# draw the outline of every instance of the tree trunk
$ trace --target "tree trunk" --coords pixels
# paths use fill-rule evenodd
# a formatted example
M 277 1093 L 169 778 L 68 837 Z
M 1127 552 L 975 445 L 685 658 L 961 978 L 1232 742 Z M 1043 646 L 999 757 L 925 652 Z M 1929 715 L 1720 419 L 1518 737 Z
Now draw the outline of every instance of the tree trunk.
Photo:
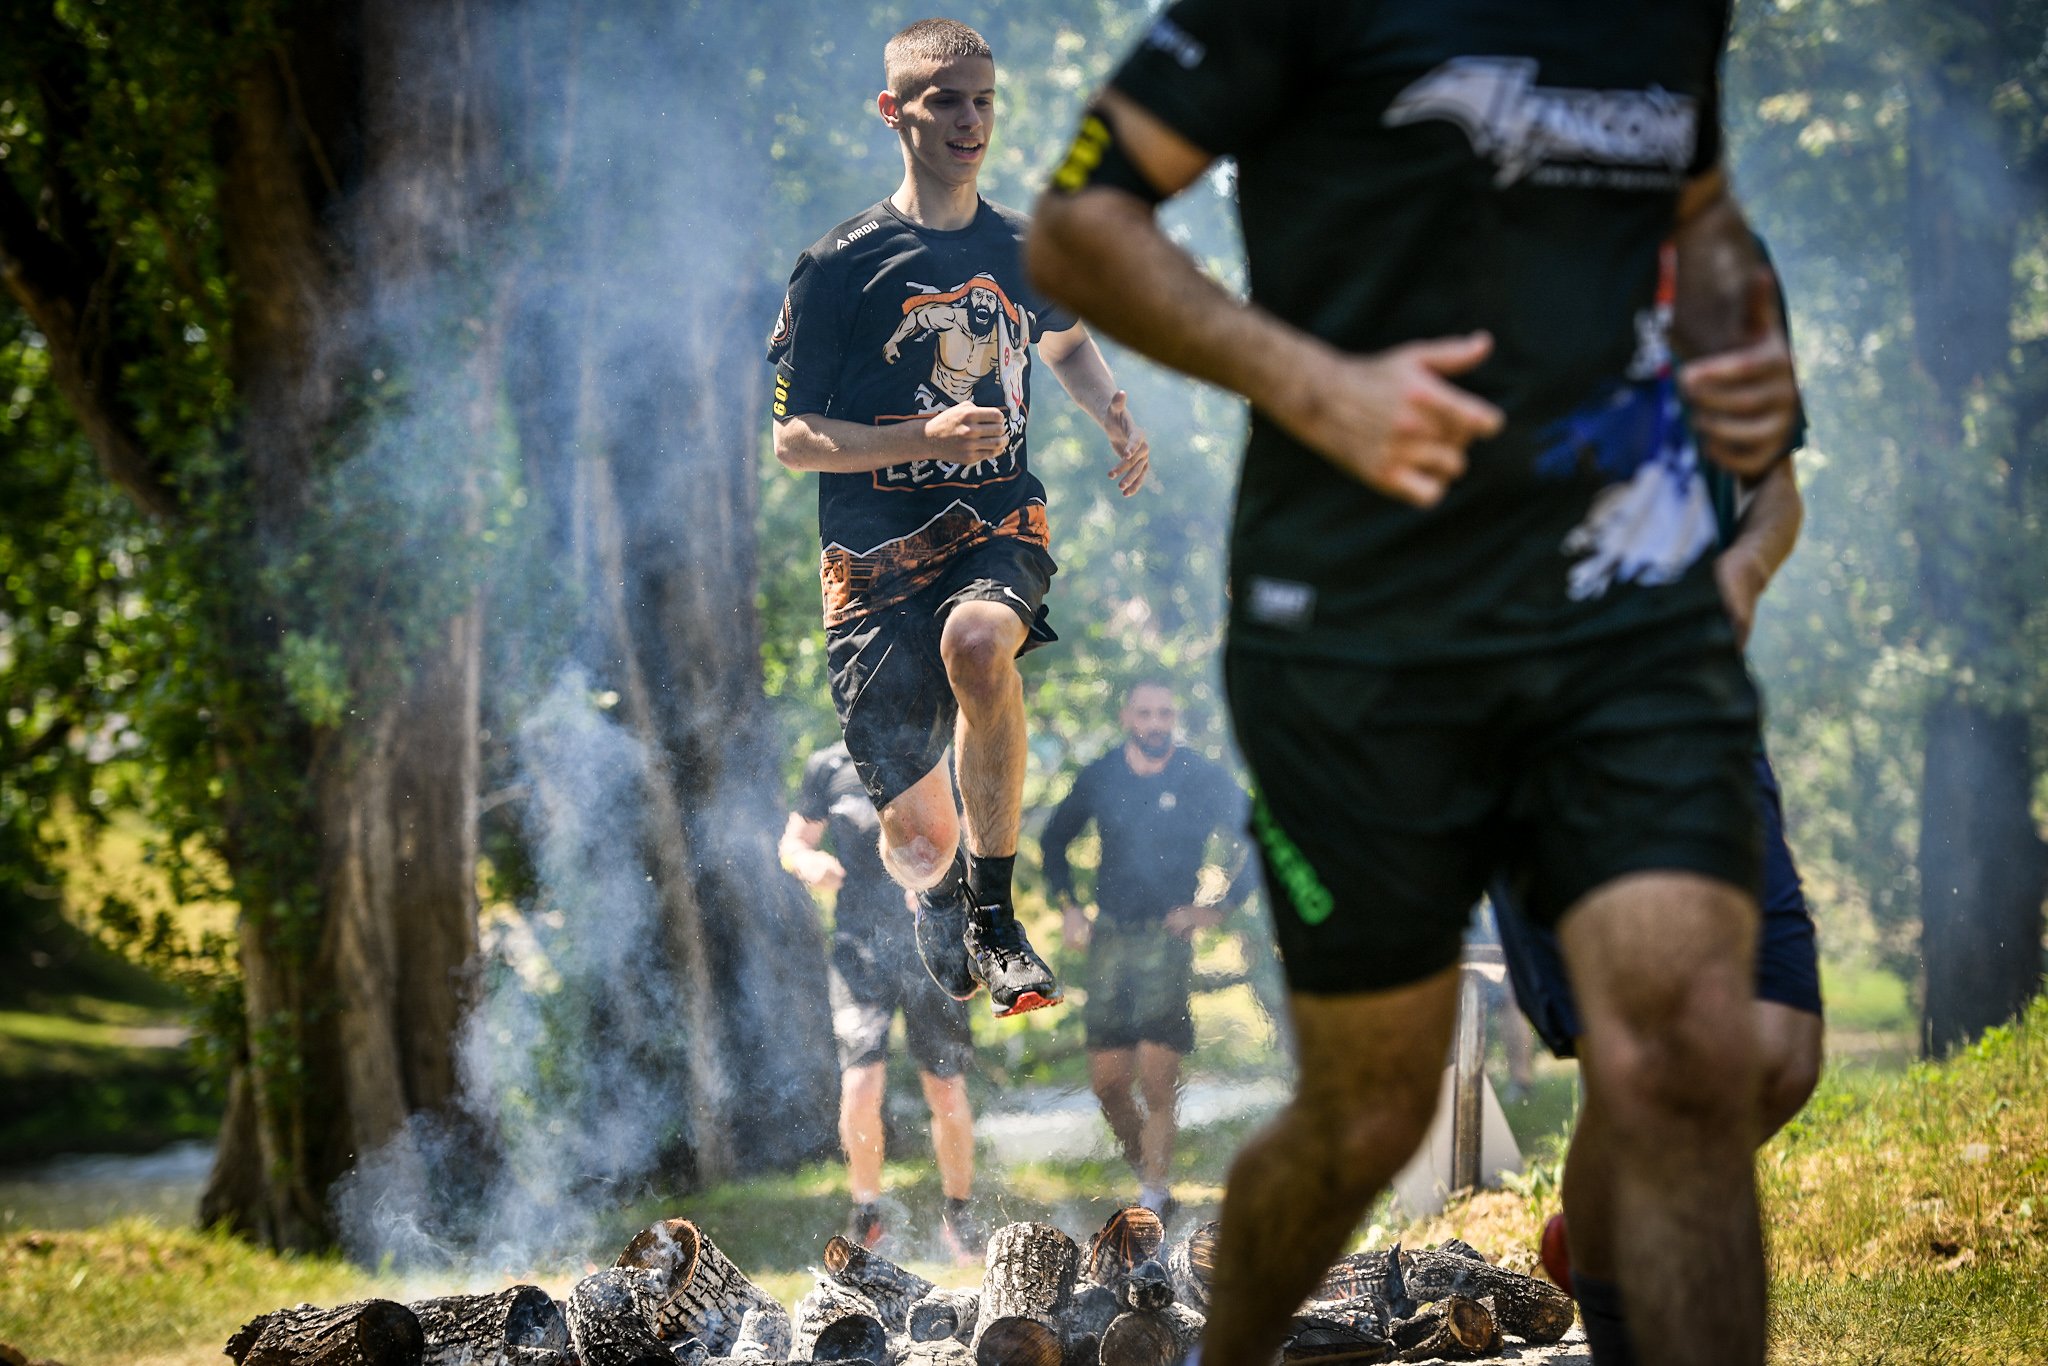
M 2031 814 L 2033 775 L 2029 718 L 2023 714 L 1993 714 L 1988 707 L 1946 698 L 1928 709 L 1921 800 L 1920 865 L 1926 990 L 1922 1052 L 1935 1058 L 2014 1017 L 2041 987 L 2042 898 L 2048 887 L 2048 863 Z
M 1913 517 L 1922 603 L 1935 650 L 1948 658 L 1945 688 L 1925 712 L 1919 863 L 1926 993 L 1923 1011 L 1922 1051 L 1934 1057 L 2019 1013 L 2041 986 L 2044 891 L 2048 869 L 2031 805 L 2037 773 L 2025 707 L 2026 619 L 2037 586 L 2020 581 L 1998 548 L 2027 538 L 2024 433 L 1988 413 L 2015 405 L 2014 260 L 2028 189 L 2011 120 L 1994 109 L 2007 36 L 2002 26 L 2025 23 L 2005 8 L 1958 3 L 1933 6 L 1942 47 L 1909 81 L 1907 269 L 1916 360 L 1934 392 L 1914 488 Z

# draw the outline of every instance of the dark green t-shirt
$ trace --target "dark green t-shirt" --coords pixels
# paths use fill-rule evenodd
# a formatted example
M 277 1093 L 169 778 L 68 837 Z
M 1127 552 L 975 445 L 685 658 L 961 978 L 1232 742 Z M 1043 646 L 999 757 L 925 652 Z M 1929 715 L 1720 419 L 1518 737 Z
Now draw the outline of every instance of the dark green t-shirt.
M 1235 158 L 1252 300 L 1284 320 L 1354 353 L 1487 328 L 1497 347 L 1485 366 L 1457 381 L 1506 410 L 1507 431 L 1472 448 L 1470 469 L 1435 510 L 1414 509 L 1360 485 L 1254 412 L 1233 535 L 1233 644 L 1257 652 L 1404 661 L 1507 654 L 1620 632 L 1711 608 L 1713 519 L 1670 372 L 1668 277 L 1660 289 L 1660 255 L 1683 183 L 1719 158 L 1717 75 L 1728 4 L 1597 0 L 1180 0 L 1157 20 L 1111 84 L 1207 152 Z

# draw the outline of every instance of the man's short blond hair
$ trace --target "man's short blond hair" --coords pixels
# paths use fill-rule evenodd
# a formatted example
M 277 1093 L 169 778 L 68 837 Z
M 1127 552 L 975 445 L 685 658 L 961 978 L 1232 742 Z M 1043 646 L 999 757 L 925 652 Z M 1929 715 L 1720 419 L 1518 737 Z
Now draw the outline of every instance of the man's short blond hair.
M 885 87 L 900 99 L 910 98 L 918 92 L 912 84 L 934 68 L 956 60 L 979 57 L 993 61 L 993 52 L 986 41 L 976 30 L 954 19 L 930 18 L 915 22 L 894 35 L 884 47 Z

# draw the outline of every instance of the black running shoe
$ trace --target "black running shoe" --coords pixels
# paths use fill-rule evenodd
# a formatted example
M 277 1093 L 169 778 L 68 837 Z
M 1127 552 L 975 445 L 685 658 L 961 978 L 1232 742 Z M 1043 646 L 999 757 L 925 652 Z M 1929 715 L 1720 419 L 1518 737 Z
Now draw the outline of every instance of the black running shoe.
M 980 907 L 968 921 L 965 946 L 974 978 L 989 989 L 994 1016 L 1001 1018 L 1060 1003 L 1063 992 L 1050 969 L 1034 951 L 1018 921 L 1004 907 Z
M 875 1202 L 855 1203 L 850 1210 L 846 1235 L 848 1241 L 866 1250 L 871 1250 L 883 1239 L 884 1225 L 880 1205 Z
M 915 935 L 919 955 L 927 972 L 940 989 L 956 1000 L 969 1001 L 981 986 L 972 972 L 964 939 L 968 921 L 967 895 L 963 884 L 953 881 L 951 893 L 938 892 L 936 901 L 925 891 L 916 896 Z
M 972 1213 L 967 1200 L 948 1197 L 942 1217 L 942 1232 L 946 1243 L 955 1261 L 963 1263 L 982 1259 L 986 1255 L 987 1233 L 980 1220 Z

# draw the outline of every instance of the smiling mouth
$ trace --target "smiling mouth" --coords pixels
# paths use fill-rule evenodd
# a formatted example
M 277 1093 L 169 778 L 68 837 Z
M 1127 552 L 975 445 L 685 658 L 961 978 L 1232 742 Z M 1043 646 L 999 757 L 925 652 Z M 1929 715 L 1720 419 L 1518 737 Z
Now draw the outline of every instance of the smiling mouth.
M 984 149 L 985 144 L 979 141 L 966 142 L 950 141 L 945 145 L 956 155 L 969 158 L 978 157 Z

